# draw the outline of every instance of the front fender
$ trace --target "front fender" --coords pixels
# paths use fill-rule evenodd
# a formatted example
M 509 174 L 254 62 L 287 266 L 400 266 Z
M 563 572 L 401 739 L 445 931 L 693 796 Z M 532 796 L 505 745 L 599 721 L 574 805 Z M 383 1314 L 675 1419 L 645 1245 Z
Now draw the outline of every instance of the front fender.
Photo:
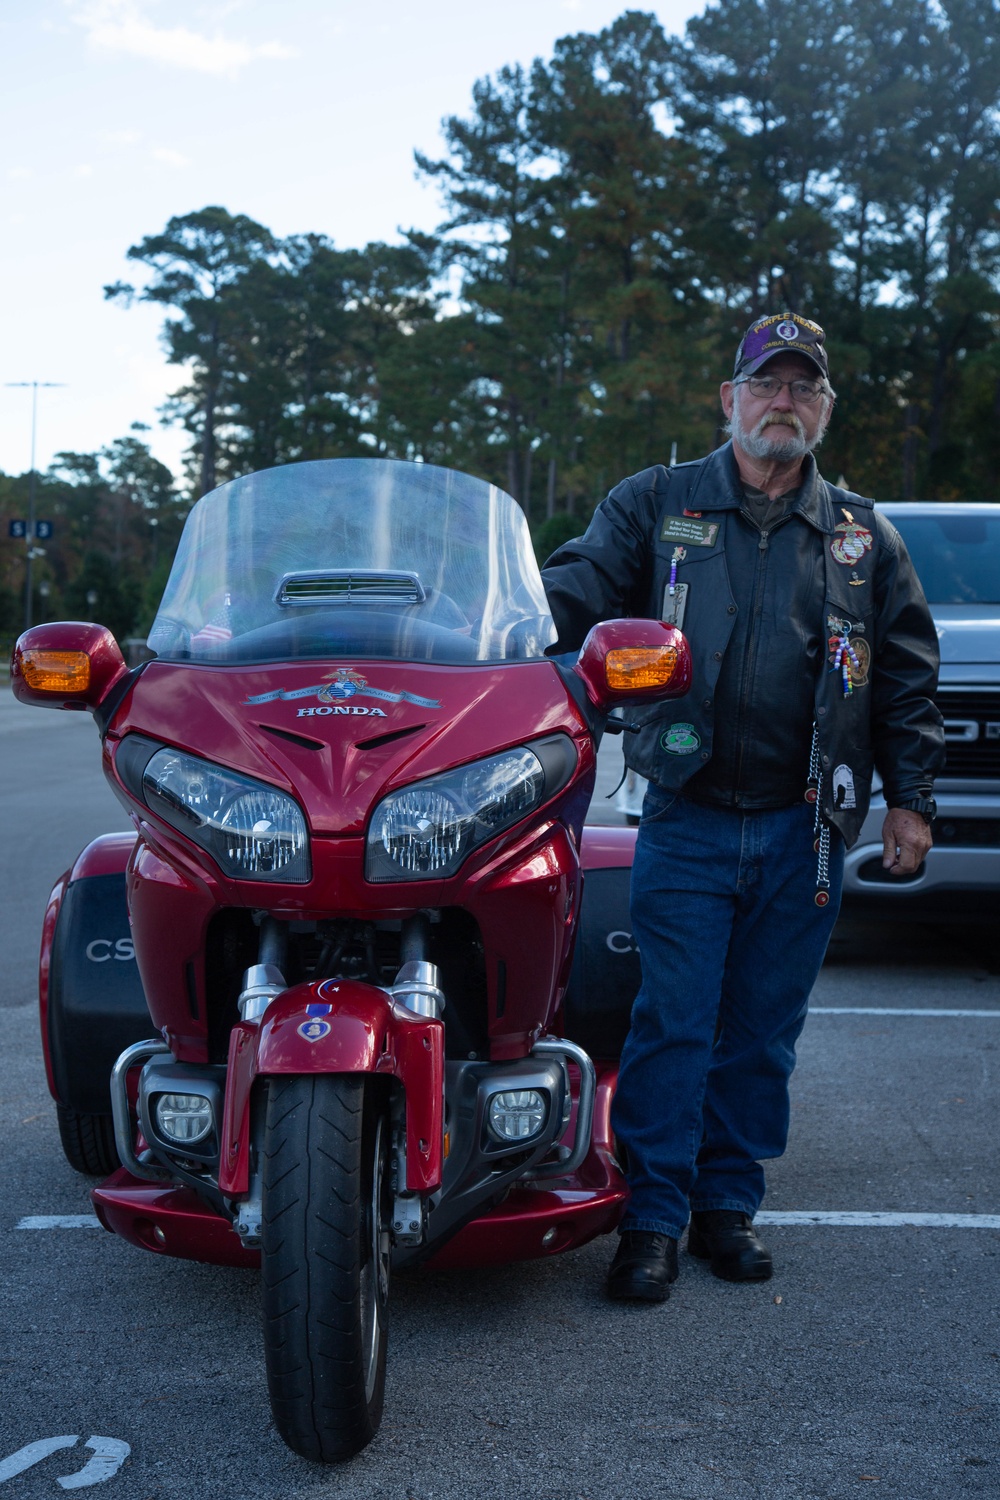
M 238 1196 L 249 1191 L 250 1095 L 254 1081 L 262 1076 L 368 1072 L 398 1078 L 406 1094 L 407 1190 L 427 1192 L 440 1186 L 442 1166 L 444 1065 L 444 1029 L 442 1021 L 421 1017 L 393 1001 L 385 991 L 360 981 L 338 979 L 297 985 L 278 994 L 258 1024 L 238 1023 L 231 1032 L 224 1112 L 219 1187 L 224 1194 Z

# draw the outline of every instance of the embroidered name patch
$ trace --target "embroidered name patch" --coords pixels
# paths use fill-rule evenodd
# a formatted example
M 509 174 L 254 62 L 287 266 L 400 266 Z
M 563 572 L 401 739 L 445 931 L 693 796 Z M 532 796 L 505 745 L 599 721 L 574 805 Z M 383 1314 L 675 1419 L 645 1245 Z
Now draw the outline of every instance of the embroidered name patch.
M 686 542 L 693 545 L 709 547 L 714 545 L 719 529 L 719 523 L 699 520 L 692 516 L 665 516 L 659 540 Z

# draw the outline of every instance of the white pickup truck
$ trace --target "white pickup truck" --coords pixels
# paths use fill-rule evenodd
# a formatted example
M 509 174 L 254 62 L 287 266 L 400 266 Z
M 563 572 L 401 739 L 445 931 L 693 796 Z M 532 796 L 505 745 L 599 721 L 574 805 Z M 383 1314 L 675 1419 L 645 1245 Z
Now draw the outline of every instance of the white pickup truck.
M 934 847 L 916 875 L 899 880 L 882 869 L 881 827 L 885 811 L 877 777 L 872 805 L 859 840 L 846 859 L 844 909 L 852 914 L 894 911 L 900 916 L 994 918 L 1000 915 L 1000 503 L 888 503 L 879 507 L 902 534 L 926 593 L 940 639 L 941 669 L 937 701 L 945 721 L 948 762 L 934 789 L 939 812 L 934 827 Z M 617 795 L 616 807 L 629 823 L 638 823 L 646 782 L 629 771 Z

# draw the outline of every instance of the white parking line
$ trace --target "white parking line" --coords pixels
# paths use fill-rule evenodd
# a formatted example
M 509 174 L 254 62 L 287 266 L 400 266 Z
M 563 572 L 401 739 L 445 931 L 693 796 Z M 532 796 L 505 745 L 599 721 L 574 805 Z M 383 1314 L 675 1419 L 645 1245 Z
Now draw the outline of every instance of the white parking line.
M 817 1211 L 762 1212 L 755 1215 L 755 1223 L 782 1226 L 818 1225 L 831 1227 L 912 1227 L 978 1229 L 1000 1229 L 1000 1215 L 978 1214 L 956 1214 L 912 1212 Z
M 875 1007 L 831 1007 L 809 1006 L 809 1015 L 854 1015 L 877 1016 L 969 1018 L 991 1018 L 1000 1019 L 1000 1010 L 978 1010 L 915 1008 L 911 1009 Z
M 79 1229 L 97 1229 L 102 1227 L 94 1214 L 78 1215 L 44 1216 L 26 1216 L 19 1221 L 15 1227 L 22 1230 Z
M 834 1227 L 908 1227 L 983 1229 L 1000 1229 L 1000 1215 L 862 1211 L 762 1211 L 755 1216 L 756 1223 L 781 1226 L 816 1225 Z M 85 1215 L 29 1216 L 19 1221 L 15 1227 L 19 1229 L 92 1229 L 101 1227 L 96 1217 Z

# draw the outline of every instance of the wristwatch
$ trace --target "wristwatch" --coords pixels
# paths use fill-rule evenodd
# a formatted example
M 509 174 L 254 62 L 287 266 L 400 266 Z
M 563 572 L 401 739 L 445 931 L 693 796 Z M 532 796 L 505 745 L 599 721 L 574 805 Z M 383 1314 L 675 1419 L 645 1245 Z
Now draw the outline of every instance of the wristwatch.
M 909 810 L 919 813 L 929 825 L 932 824 L 937 815 L 937 804 L 933 798 L 916 797 L 893 804 L 903 810 Z

